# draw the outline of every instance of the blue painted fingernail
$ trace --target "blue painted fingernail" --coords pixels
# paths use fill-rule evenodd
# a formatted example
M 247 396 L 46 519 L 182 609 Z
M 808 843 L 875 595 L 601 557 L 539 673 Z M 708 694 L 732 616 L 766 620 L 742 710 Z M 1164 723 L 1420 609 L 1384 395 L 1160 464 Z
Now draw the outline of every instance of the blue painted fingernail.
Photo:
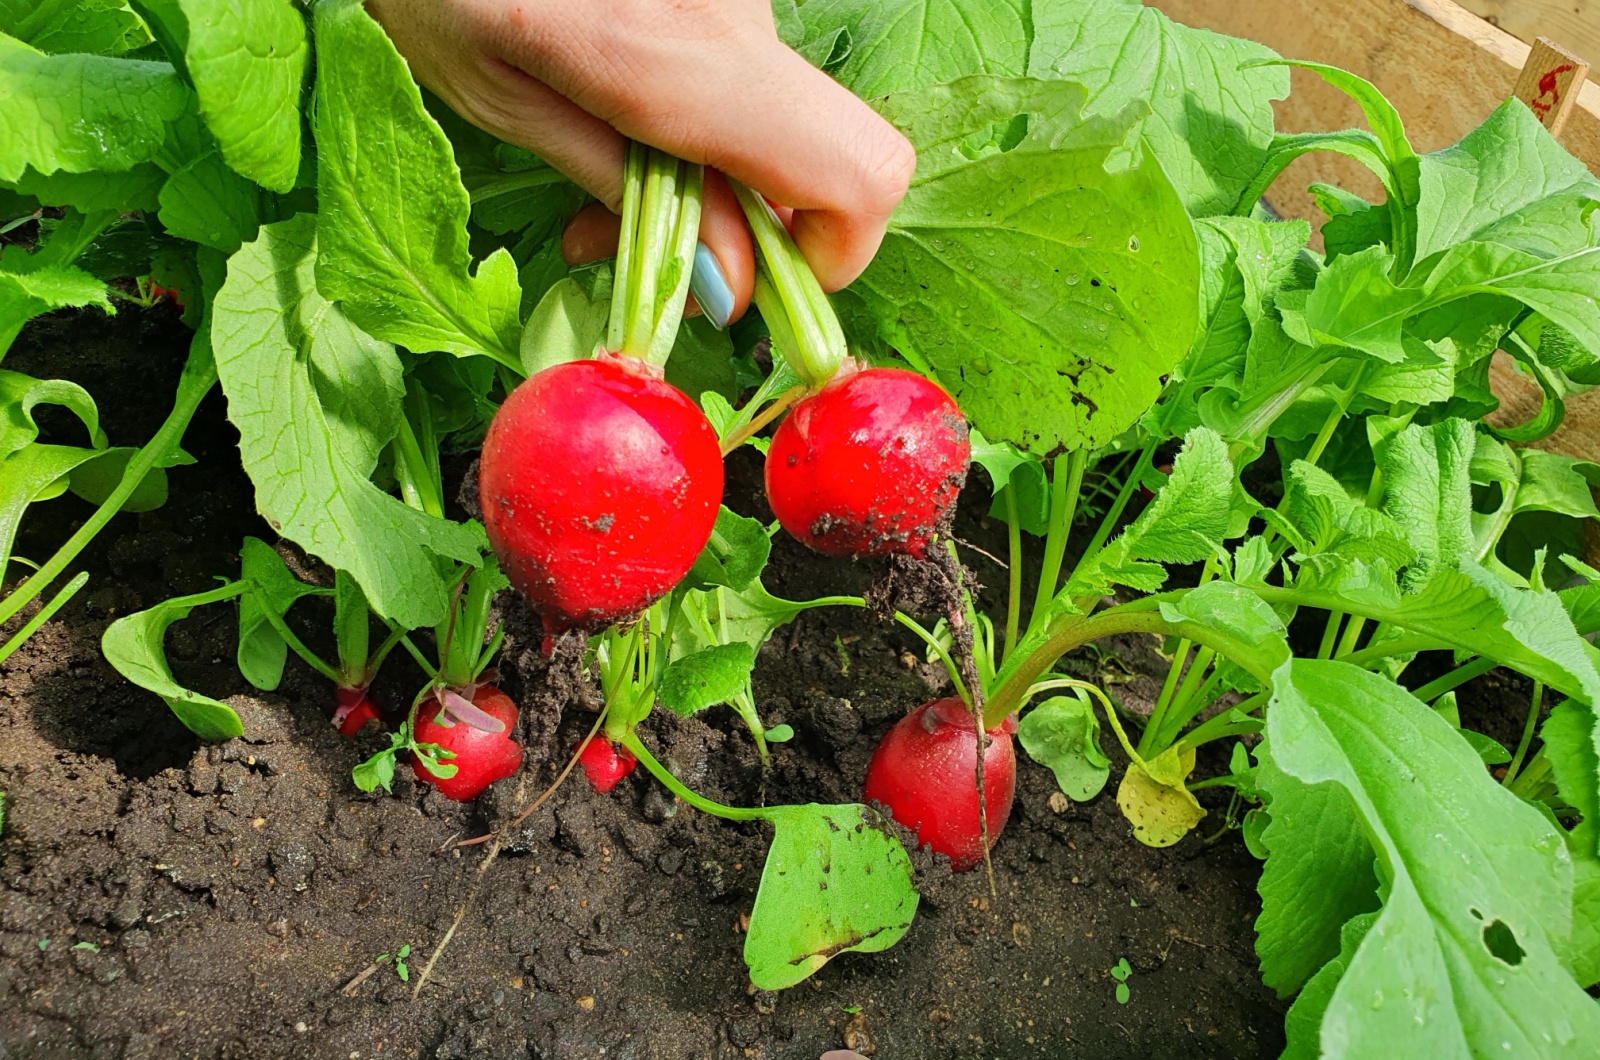
M 731 319 L 734 303 L 734 295 L 723 271 L 715 256 L 703 243 L 697 243 L 691 275 L 690 288 L 707 320 L 719 330 L 725 329 Z

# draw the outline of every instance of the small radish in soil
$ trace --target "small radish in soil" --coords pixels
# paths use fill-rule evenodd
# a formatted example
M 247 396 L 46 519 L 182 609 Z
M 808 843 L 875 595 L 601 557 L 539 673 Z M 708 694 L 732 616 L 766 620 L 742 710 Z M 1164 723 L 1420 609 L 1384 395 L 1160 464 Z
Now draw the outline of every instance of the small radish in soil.
M 694 402 L 663 379 L 661 371 L 633 357 L 605 354 L 597 358 L 552 366 L 527 380 L 508 397 L 491 424 L 483 447 L 479 483 L 486 531 L 505 572 L 539 612 L 547 638 L 573 628 L 592 631 L 638 611 L 669 591 L 688 571 L 709 539 L 723 492 L 723 470 L 716 433 Z
M 971 450 L 966 422 L 955 401 L 936 384 L 915 372 L 887 367 L 850 371 L 849 367 L 817 393 L 801 400 L 775 432 L 765 464 L 766 493 L 774 513 L 789 533 L 819 553 L 837 556 L 864 556 L 900 553 L 923 559 L 933 533 L 947 516 L 964 483 Z
M 471 801 L 491 784 L 515 774 L 521 765 L 523 748 L 510 737 L 518 718 L 518 709 L 510 698 L 490 684 L 473 689 L 469 704 L 457 707 L 461 714 L 453 713 L 449 704 L 464 702 L 459 693 L 445 692 L 443 705 L 438 697 L 431 697 L 418 706 L 412 737 L 415 744 L 434 744 L 455 757 L 439 756 L 440 763 L 457 767 L 453 777 L 438 777 L 413 754 L 413 769 L 418 781 L 434 785 L 447 797 L 456 801 Z M 486 731 L 495 721 L 502 726 L 499 732 Z
M 579 760 L 593 790 L 602 794 L 609 793 L 625 778 L 632 773 L 638 764 L 635 755 L 625 747 L 613 743 L 603 736 L 596 735 L 584 748 Z
M 380 720 L 380 713 L 369 698 L 365 687 L 339 686 L 336 690 L 336 708 L 331 720 L 342 737 L 351 738 L 356 736 L 369 721 Z
M 946 698 L 923 705 L 902 718 L 881 740 L 869 764 L 863 798 L 886 805 L 896 821 L 917 833 L 918 842 L 950 857 L 956 871 L 970 869 L 983 861 L 984 847 L 976 782 L 977 734 L 973 714 L 959 698 Z M 1015 719 L 1010 717 L 989 732 L 984 761 L 988 843 L 993 846 L 1009 816 L 1015 791 L 1015 754 L 1012 737 L 1017 728 Z

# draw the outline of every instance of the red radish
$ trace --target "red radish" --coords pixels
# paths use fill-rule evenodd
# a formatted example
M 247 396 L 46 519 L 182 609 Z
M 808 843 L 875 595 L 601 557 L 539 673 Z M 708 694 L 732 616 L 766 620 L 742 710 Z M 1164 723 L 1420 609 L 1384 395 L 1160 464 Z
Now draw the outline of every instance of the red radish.
M 897 822 L 916 832 L 920 843 L 949 856 L 957 872 L 979 865 L 984 855 L 976 780 L 977 750 L 976 725 L 969 709 L 959 698 L 946 698 L 923 705 L 902 718 L 881 740 L 868 767 L 864 799 L 884 804 Z M 984 757 L 986 818 L 989 844 L 993 846 L 1009 816 L 1015 792 L 1015 756 L 1012 737 L 1018 725 L 1012 716 L 990 732 Z
M 874 368 L 843 375 L 796 405 L 774 435 L 765 464 L 766 492 L 773 511 L 789 534 L 822 554 L 861 556 L 901 553 L 920 558 L 925 555 L 931 536 L 952 507 L 963 485 L 971 450 L 967 425 L 956 403 L 936 384 L 921 375 L 900 369 Z
M 343 737 L 352 738 L 370 721 L 380 718 L 379 712 L 368 697 L 366 688 L 341 686 L 336 689 L 336 709 L 331 720 Z
M 415 744 L 436 744 L 443 750 L 453 752 L 454 758 L 440 758 L 440 763 L 457 766 L 455 775 L 447 778 L 438 777 L 413 755 L 413 770 L 418 780 L 435 786 L 447 797 L 456 801 L 471 801 L 492 783 L 515 774 L 521 765 L 523 748 L 511 738 L 518 716 L 518 709 L 511 699 L 493 685 L 482 685 L 473 690 L 471 705 L 504 725 L 501 732 L 489 732 L 452 717 L 437 698 L 426 699 L 417 709 L 413 737 Z
M 489 538 L 510 581 L 528 597 L 544 623 L 547 652 L 551 636 L 575 628 L 593 631 L 642 609 L 677 585 L 709 540 L 723 492 L 723 469 L 717 436 L 702 412 L 680 391 L 665 382 L 660 370 L 636 358 L 603 353 L 599 358 L 556 365 L 526 380 L 506 399 L 489 428 L 480 463 L 480 501 Z
M 624 746 L 614 744 L 598 734 L 584 748 L 579 760 L 593 790 L 602 794 L 611 792 L 620 781 L 632 773 L 637 765 L 637 758 Z

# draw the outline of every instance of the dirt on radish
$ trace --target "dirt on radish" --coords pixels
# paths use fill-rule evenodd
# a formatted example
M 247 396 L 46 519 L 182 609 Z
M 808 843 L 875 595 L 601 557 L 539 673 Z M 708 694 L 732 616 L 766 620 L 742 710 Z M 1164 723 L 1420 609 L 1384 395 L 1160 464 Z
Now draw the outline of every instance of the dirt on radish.
M 234 621 L 226 608 L 174 629 L 168 643 L 178 678 L 222 695 L 246 717 L 248 739 L 201 747 L 157 698 L 130 687 L 99 656 L 99 634 L 110 619 L 237 569 L 232 543 L 259 532 L 219 395 L 210 397 L 185 444 L 201 461 L 171 473 L 192 504 L 118 518 L 87 554 L 94 585 L 0 670 L 0 789 L 8 793 L 0 870 L 0 1041 L 23 1055 L 262 1057 L 814 1057 L 865 1030 L 881 1057 L 1256 1056 L 1280 1050 L 1283 1004 L 1259 983 L 1252 949 L 1258 865 L 1234 833 L 1208 846 L 1197 834 L 1164 851 L 1139 846 L 1109 795 L 1085 805 L 1064 802 L 1049 771 L 1019 756 L 1015 807 L 995 855 L 996 899 L 980 871 L 953 876 L 939 859 L 916 855 L 923 897 L 917 929 L 885 954 L 841 956 L 800 989 L 751 996 L 739 953 L 769 831 L 761 824 L 732 825 L 678 806 L 640 771 L 602 796 L 576 775 L 513 837 L 418 1003 L 393 965 L 402 944 L 420 968 L 471 887 L 481 848 L 450 849 L 515 810 L 499 785 L 473 807 L 454 804 L 398 771 L 395 798 L 359 794 L 349 770 L 383 742 L 373 731 L 346 742 L 327 721 L 327 683 L 292 659 L 279 693 L 253 696 L 233 665 Z M 805 614 L 762 648 L 756 691 L 769 722 L 793 725 L 797 738 L 775 748 L 767 802 L 857 799 L 873 745 L 908 709 L 950 689 L 913 636 L 853 608 Z M 48 355 L 64 376 L 130 387 L 175 379 L 188 335 L 166 311 L 58 320 L 32 329 L 7 364 L 25 372 Z M 754 799 L 761 775 L 747 732 L 725 709 L 686 721 L 659 710 L 642 729 L 650 746 L 696 789 L 735 803 Z M 524 733 L 545 781 L 594 720 L 575 695 L 522 687 L 563 675 L 513 623 L 501 679 L 533 728 L 551 723 L 550 695 L 565 705 L 559 731 Z M 1154 641 L 1125 637 L 1067 659 L 1074 670 L 1111 679 L 1135 710 L 1156 697 Z M 879 568 L 826 560 L 780 538 L 773 593 L 860 592 Z M 763 519 L 759 456 L 747 450 L 729 462 L 728 504 Z M 86 506 L 62 497 L 25 531 L 21 551 L 61 536 Z M 959 509 L 956 533 L 997 554 L 1004 532 L 974 502 Z M 381 673 L 373 694 L 394 709 L 422 678 L 398 661 Z M 145 407 L 107 409 L 118 430 L 149 433 Z M 1130 1001 L 1120 1006 L 1110 968 L 1128 960 Z M 391 957 L 347 996 L 341 988 L 385 954 Z M 1003 571 L 979 569 L 980 578 L 1003 589 Z M 1201 792 L 1214 811 L 1227 799 Z

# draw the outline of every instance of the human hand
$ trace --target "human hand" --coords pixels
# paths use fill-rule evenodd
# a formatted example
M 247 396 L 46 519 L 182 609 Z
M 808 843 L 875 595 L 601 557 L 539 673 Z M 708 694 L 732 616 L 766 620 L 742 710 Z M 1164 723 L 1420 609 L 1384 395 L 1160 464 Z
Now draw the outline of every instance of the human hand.
M 607 256 L 615 252 L 627 137 L 707 165 L 700 236 L 712 262 L 697 261 L 695 290 L 702 306 L 720 326 L 744 313 L 755 275 L 752 239 L 732 191 L 714 170 L 724 172 L 792 210 L 791 233 L 825 289 L 836 290 L 852 281 L 869 263 L 915 168 L 915 152 L 903 136 L 862 102 L 777 39 L 768 0 L 368 0 L 369 11 L 381 22 L 417 78 L 465 118 L 506 141 L 527 148 L 596 196 L 606 211 L 591 207 L 574 220 L 563 237 L 563 251 L 571 264 Z

